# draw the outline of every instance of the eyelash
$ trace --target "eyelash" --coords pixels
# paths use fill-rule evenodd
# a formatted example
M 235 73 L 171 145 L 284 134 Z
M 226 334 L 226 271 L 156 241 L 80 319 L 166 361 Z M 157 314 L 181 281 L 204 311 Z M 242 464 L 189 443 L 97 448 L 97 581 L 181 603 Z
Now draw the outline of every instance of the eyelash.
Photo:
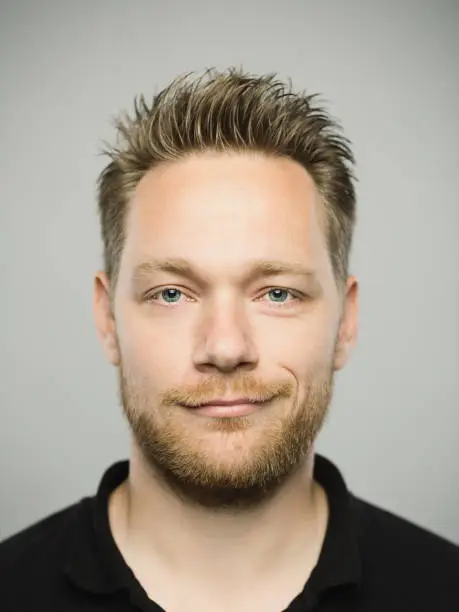
M 293 300 L 289 300 L 288 302 L 280 302 L 282 303 L 270 302 L 277 307 L 283 308 L 288 307 L 288 304 L 294 304 L 305 300 L 308 297 L 298 292 L 293 290 L 278 286 L 274 286 L 266 289 L 262 295 L 265 295 L 275 290 L 285 291 L 292 296 Z M 173 286 L 166 286 L 158 290 L 153 293 L 148 294 L 146 297 L 146 302 L 151 302 L 158 301 L 157 296 L 160 296 L 162 292 L 168 289 L 176 289 L 185 295 L 185 292 L 181 289 L 177 287 Z M 165 305 L 173 306 L 179 303 L 169 303 L 165 302 Z

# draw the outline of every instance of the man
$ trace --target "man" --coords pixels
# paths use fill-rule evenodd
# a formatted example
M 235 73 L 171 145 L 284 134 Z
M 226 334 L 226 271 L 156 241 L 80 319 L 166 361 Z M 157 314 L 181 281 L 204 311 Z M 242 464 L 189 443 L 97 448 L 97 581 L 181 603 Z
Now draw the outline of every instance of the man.
M 347 271 L 355 218 L 352 151 L 339 129 L 312 96 L 294 93 L 272 75 L 257 77 L 231 70 L 176 80 L 149 104 L 140 96 L 133 115 L 118 119 L 118 146 L 105 150 L 112 160 L 99 177 L 99 202 L 105 265 L 94 281 L 94 308 L 97 331 L 107 359 L 118 369 L 122 404 L 132 432 L 131 460 L 113 465 L 103 477 L 97 493 L 10 538 L 0 546 L 1 610 L 118 611 L 216 612 L 343 611 L 459 611 L 459 549 L 451 543 L 355 497 L 348 490 L 337 467 L 314 452 L 314 442 L 324 422 L 333 393 L 334 373 L 344 367 L 357 337 L 358 283 Z

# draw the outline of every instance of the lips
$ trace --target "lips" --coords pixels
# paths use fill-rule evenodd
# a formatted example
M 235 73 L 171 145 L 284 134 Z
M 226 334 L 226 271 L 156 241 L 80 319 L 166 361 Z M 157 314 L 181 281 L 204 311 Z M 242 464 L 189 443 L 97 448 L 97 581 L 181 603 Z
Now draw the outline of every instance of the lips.
M 198 408 L 203 407 L 211 405 L 216 406 L 233 406 L 237 405 L 246 404 L 256 403 L 256 401 L 248 398 L 239 398 L 241 399 L 230 400 L 216 399 L 199 405 Z
M 216 399 L 196 406 L 190 407 L 195 414 L 200 416 L 215 417 L 241 417 L 250 415 L 261 410 L 266 401 L 261 401 L 251 400 L 248 398 L 237 398 L 239 399 L 230 400 Z

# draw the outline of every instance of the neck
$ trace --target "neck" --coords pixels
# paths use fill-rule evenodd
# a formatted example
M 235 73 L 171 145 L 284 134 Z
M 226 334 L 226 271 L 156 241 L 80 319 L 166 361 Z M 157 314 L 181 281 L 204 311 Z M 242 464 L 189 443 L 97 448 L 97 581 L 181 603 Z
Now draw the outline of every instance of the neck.
M 306 579 L 317 561 L 325 534 L 328 517 L 328 508 L 325 492 L 313 479 L 313 450 L 301 467 L 279 491 L 262 505 L 243 512 L 218 512 L 189 505 L 161 483 L 146 465 L 140 452 L 134 447 L 131 457 L 129 478 L 112 494 L 109 504 L 109 520 L 115 540 L 127 563 L 142 582 L 141 576 L 147 571 L 163 574 L 167 571 L 179 578 L 213 584 L 234 583 L 235 578 L 249 584 L 258 577 L 266 580 L 278 573 L 280 567 L 299 567 Z

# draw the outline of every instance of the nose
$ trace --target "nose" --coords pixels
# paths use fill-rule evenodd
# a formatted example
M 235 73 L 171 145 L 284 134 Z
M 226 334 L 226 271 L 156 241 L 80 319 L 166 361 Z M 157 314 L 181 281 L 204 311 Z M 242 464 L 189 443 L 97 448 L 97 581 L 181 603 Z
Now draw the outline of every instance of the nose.
M 242 306 L 228 301 L 223 304 L 213 304 L 203 318 L 197 346 L 194 357 L 195 367 L 203 372 L 213 368 L 226 373 L 240 368 L 249 369 L 255 368 L 258 358 L 250 329 L 249 322 Z

